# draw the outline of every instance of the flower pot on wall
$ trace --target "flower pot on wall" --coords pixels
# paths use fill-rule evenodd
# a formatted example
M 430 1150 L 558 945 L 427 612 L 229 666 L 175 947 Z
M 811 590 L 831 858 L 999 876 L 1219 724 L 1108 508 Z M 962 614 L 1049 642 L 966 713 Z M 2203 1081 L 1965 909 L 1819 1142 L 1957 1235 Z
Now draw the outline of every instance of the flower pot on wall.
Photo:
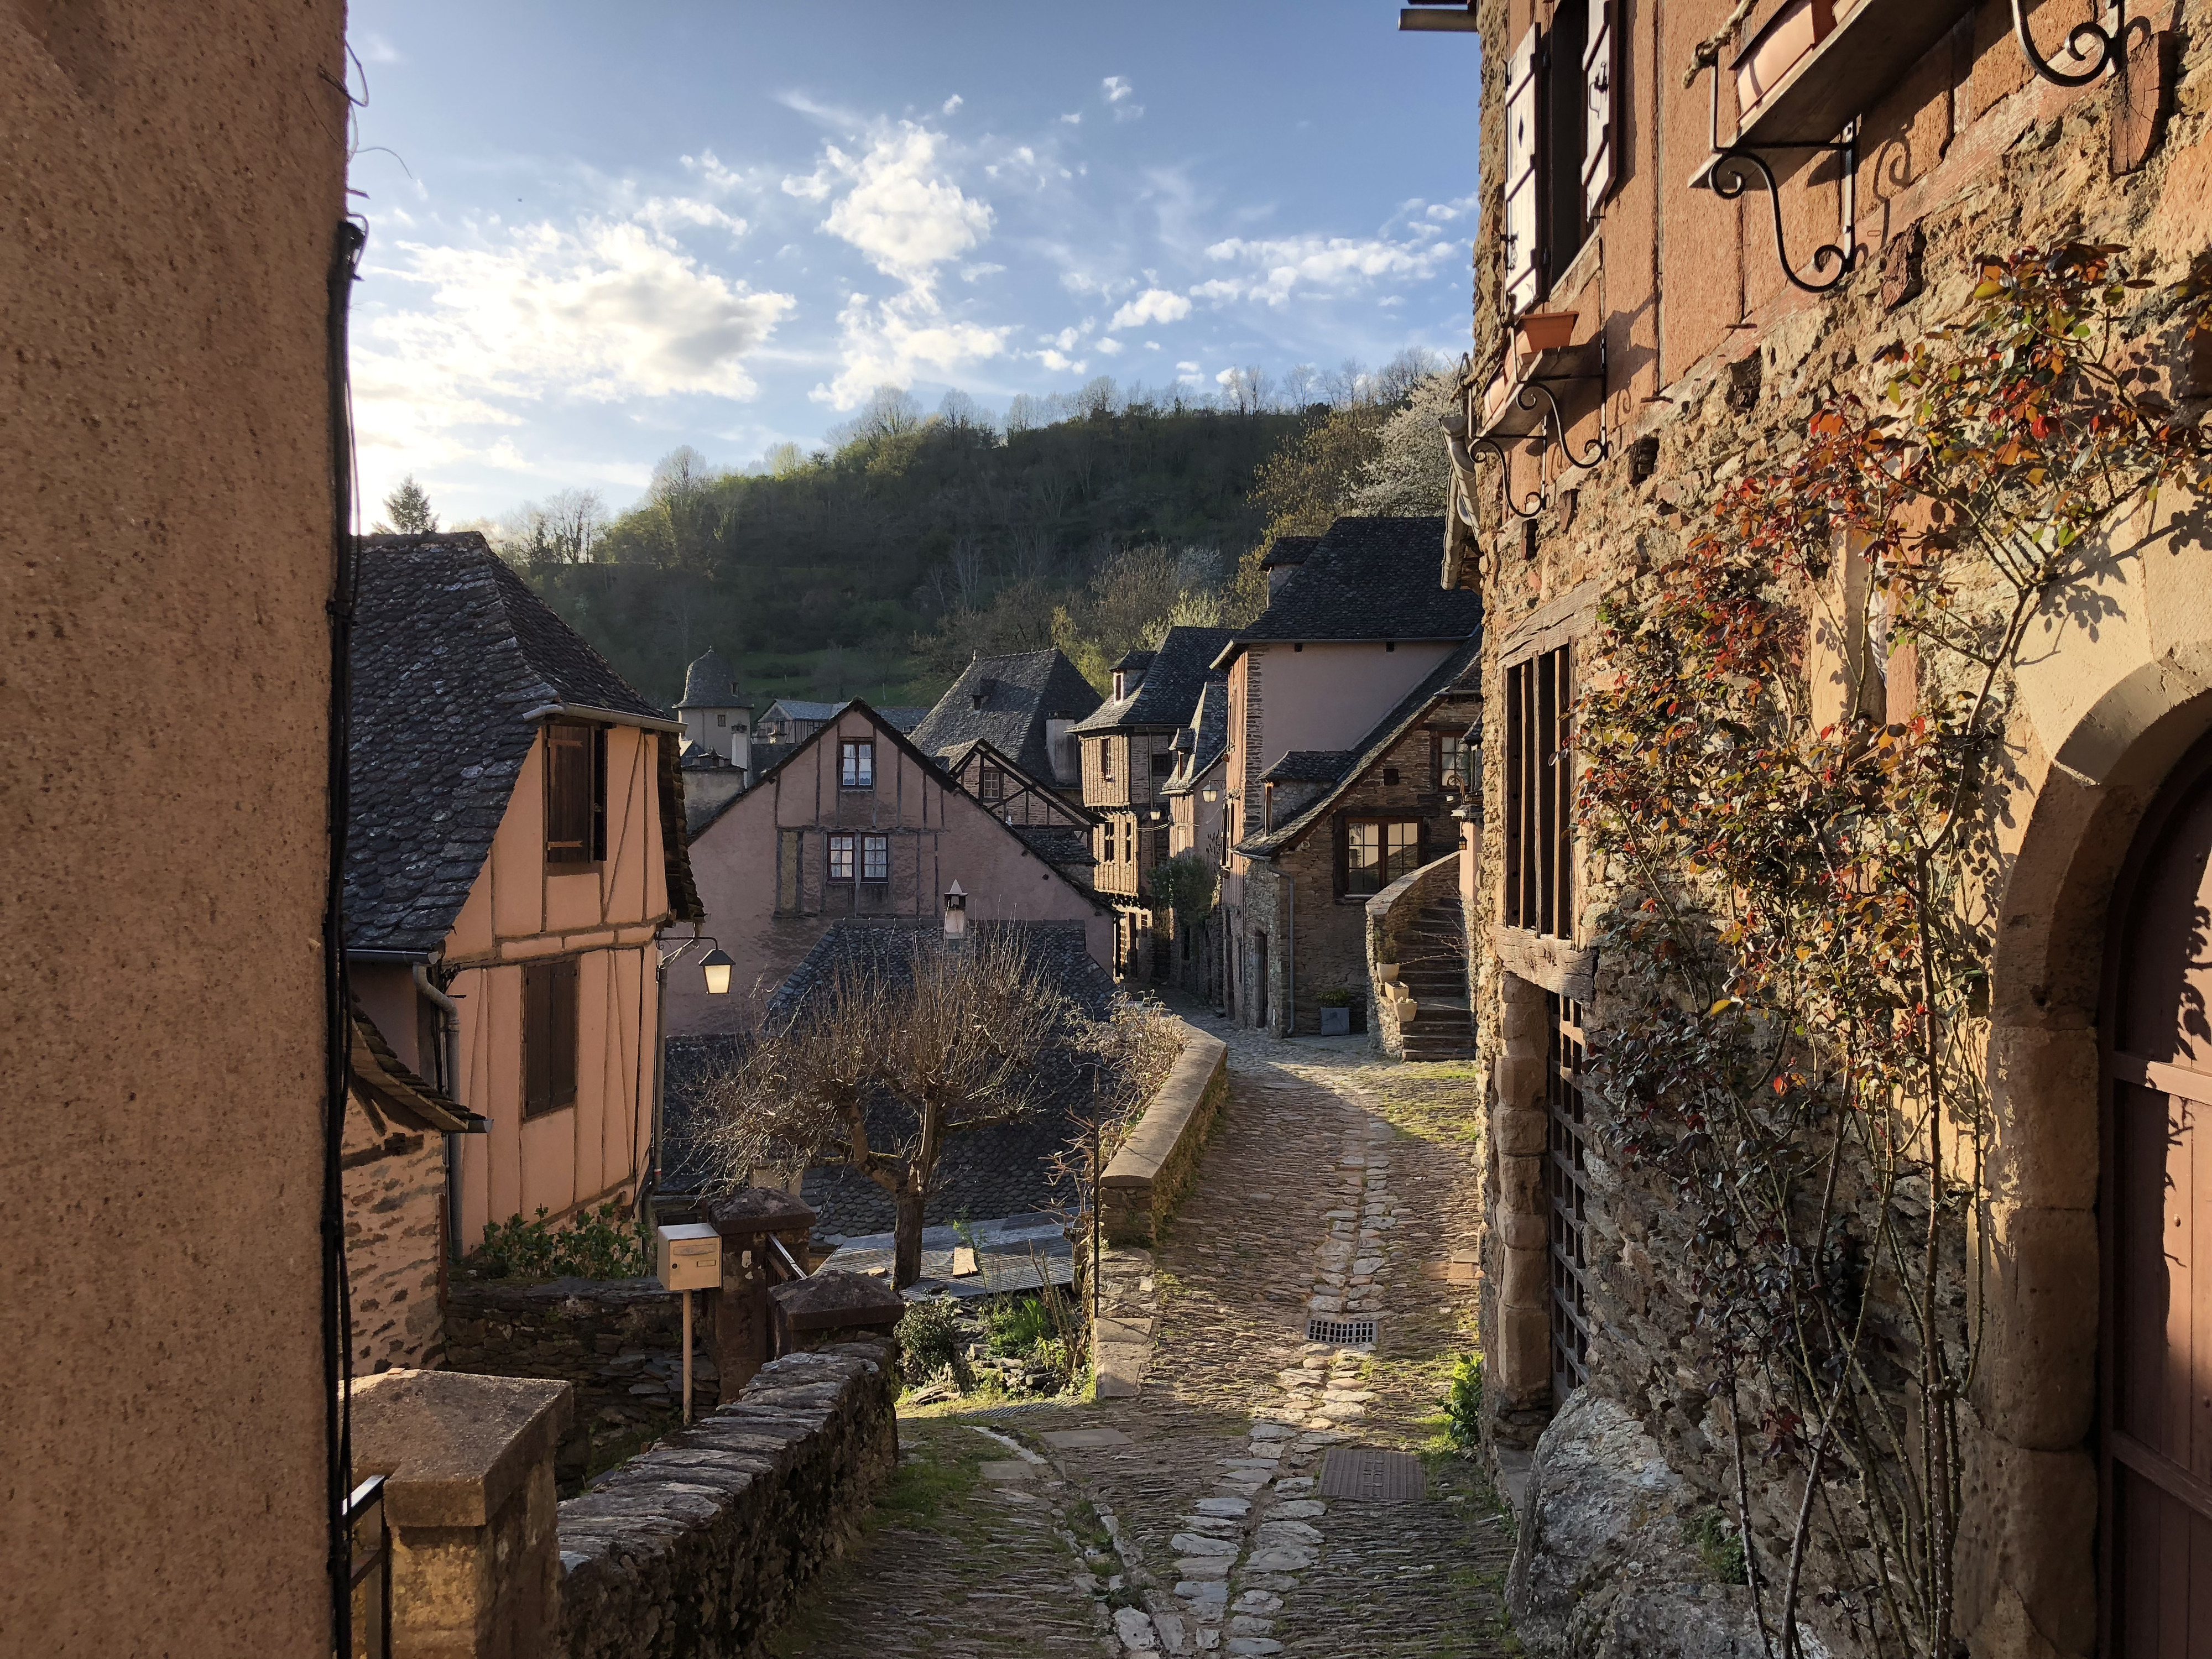
M 1543 351 L 1566 349 L 1571 343 L 1578 313 L 1570 311 L 1534 312 L 1520 318 L 1516 325 L 1516 355 L 1522 373 Z
M 1798 62 L 1835 30 L 1835 0 L 1793 0 L 1762 31 L 1734 64 L 1740 123 L 1762 98 L 1773 89 Z

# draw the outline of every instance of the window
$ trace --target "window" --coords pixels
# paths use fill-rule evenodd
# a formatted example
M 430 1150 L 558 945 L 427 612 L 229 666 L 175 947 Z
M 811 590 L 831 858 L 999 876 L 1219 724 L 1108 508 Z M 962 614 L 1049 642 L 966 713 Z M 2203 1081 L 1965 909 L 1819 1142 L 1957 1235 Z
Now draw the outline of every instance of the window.
M 1579 252 L 1613 182 L 1616 67 L 1613 62 L 1612 0 L 1559 0 L 1550 31 L 1529 27 L 1512 52 L 1507 71 L 1504 234 L 1504 282 L 1508 309 L 1516 314 L 1533 309 Z
M 1507 748 L 1504 923 L 1542 934 L 1571 939 L 1573 931 L 1573 880 L 1571 712 L 1571 647 L 1563 646 L 1506 669 Z
M 1382 770 L 1382 781 L 1386 787 L 1395 787 L 1401 783 L 1401 770 L 1395 766 L 1386 766 Z
M 1100 775 L 1103 779 L 1109 781 L 1114 777 L 1112 751 L 1109 739 L 1101 738 L 1097 744 Z
M 606 803 L 606 728 L 581 723 L 550 721 L 545 727 L 545 860 L 550 864 L 591 864 L 605 858 Z
M 1114 822 L 1109 818 L 1103 823 L 1099 831 L 1099 856 L 1102 862 L 1112 863 L 1115 857 L 1115 841 Z
M 578 961 L 574 957 L 526 964 L 523 967 L 524 1117 L 531 1118 L 576 1104 L 578 1055 Z
M 1463 794 L 1469 793 L 1468 746 L 1464 734 L 1447 732 L 1432 732 L 1431 787 L 1449 788 Z
M 840 745 L 841 787 L 848 788 L 873 788 L 873 744 L 872 740 L 843 740 Z
M 1421 824 L 1416 820 L 1352 819 L 1345 822 L 1340 890 L 1346 896 L 1370 896 L 1419 867 Z
M 1587 1380 L 1590 1323 L 1586 1239 L 1589 1195 L 1583 1101 L 1579 1085 L 1584 1048 L 1579 1003 L 1547 994 L 1548 1063 L 1546 1074 L 1548 1137 L 1546 1176 L 1550 1217 L 1549 1257 L 1551 1281 L 1551 1365 L 1555 1395 L 1561 1402 Z
M 1154 750 L 1151 756 L 1151 771 L 1152 777 L 1156 780 L 1171 774 L 1175 767 L 1175 757 L 1171 750 Z
M 1005 778 L 1003 772 L 996 767 L 987 763 L 980 769 L 978 782 L 979 799 L 987 802 L 996 802 L 1004 799 Z
M 861 836 L 862 864 L 862 879 L 866 882 L 881 883 L 887 882 L 889 878 L 888 836 L 881 834 L 866 834 Z
M 727 717 L 726 713 L 718 713 L 716 718 L 717 728 L 726 728 L 727 723 Z
M 854 877 L 855 836 L 850 832 L 831 832 L 828 837 L 828 879 L 834 882 L 850 882 Z

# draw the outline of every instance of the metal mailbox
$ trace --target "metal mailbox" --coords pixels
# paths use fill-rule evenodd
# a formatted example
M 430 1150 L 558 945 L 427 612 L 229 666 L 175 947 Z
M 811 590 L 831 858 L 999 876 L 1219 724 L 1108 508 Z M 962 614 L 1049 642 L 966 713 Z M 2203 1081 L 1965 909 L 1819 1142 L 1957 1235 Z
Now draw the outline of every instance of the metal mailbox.
M 657 1276 L 665 1291 L 718 1290 L 721 1285 L 721 1239 L 711 1224 L 660 1224 L 657 1230 Z

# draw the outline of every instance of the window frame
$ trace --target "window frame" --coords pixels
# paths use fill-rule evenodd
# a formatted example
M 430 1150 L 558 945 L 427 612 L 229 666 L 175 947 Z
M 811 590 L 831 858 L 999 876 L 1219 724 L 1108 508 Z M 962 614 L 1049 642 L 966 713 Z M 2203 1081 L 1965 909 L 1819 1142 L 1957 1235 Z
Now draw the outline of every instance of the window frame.
M 890 881 L 889 837 L 887 834 L 864 831 L 860 836 L 860 880 L 865 884 L 884 885 Z M 878 870 L 879 873 L 871 873 L 871 870 Z
M 1112 757 L 1111 738 L 1103 738 L 1098 740 L 1098 759 L 1100 776 L 1103 781 L 1113 781 L 1115 777 Z
M 1425 819 L 1405 813 L 1353 812 L 1340 817 L 1337 838 L 1336 889 L 1339 898 L 1364 902 L 1422 866 L 1427 837 Z M 1354 842 L 1363 828 L 1375 830 L 1376 860 L 1372 866 L 1353 863 Z M 1377 879 L 1373 888 L 1354 886 L 1354 872 L 1365 872 L 1371 869 Z M 1401 846 L 1394 848 L 1392 830 L 1410 830 L 1410 836 Z M 1402 867 L 1393 873 L 1394 856 L 1402 861 Z
M 526 962 L 522 967 L 522 1016 L 521 1116 L 526 1121 L 577 1106 L 580 1071 L 580 958 L 574 956 Z
M 1574 645 L 1570 640 L 1547 651 L 1533 653 L 1505 666 L 1506 744 L 1504 878 L 1500 921 L 1507 927 L 1570 941 L 1574 938 L 1575 864 L 1573 809 L 1577 763 L 1573 745 Z
M 857 866 L 858 838 L 856 831 L 834 830 L 827 833 L 825 855 L 825 882 L 847 885 L 854 880 Z M 843 874 L 838 874 L 842 857 Z
M 840 738 L 840 789 L 874 789 L 874 742 L 872 738 Z

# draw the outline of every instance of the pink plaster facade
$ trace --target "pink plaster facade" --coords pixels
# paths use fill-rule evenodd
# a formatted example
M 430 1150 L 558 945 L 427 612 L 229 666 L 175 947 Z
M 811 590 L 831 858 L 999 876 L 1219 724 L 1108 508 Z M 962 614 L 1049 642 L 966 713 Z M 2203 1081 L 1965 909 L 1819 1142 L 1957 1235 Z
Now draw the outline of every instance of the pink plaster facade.
M 693 957 L 671 969 L 667 1029 L 672 1036 L 726 1033 L 751 1030 L 764 999 L 791 973 L 833 922 L 856 918 L 908 919 L 939 916 L 943 892 L 957 879 L 966 893 L 971 921 L 1081 921 L 1093 959 L 1111 967 L 1113 916 L 1090 895 L 1038 857 L 1007 827 L 864 705 L 848 707 L 701 830 L 690 847 L 691 866 L 708 919 L 701 926 L 736 962 L 730 995 L 709 996 Z M 881 881 L 833 878 L 829 840 L 833 834 L 851 836 L 857 862 L 863 836 L 882 836 L 887 865 Z M 844 785 L 842 745 L 848 741 L 872 744 L 869 784 Z

